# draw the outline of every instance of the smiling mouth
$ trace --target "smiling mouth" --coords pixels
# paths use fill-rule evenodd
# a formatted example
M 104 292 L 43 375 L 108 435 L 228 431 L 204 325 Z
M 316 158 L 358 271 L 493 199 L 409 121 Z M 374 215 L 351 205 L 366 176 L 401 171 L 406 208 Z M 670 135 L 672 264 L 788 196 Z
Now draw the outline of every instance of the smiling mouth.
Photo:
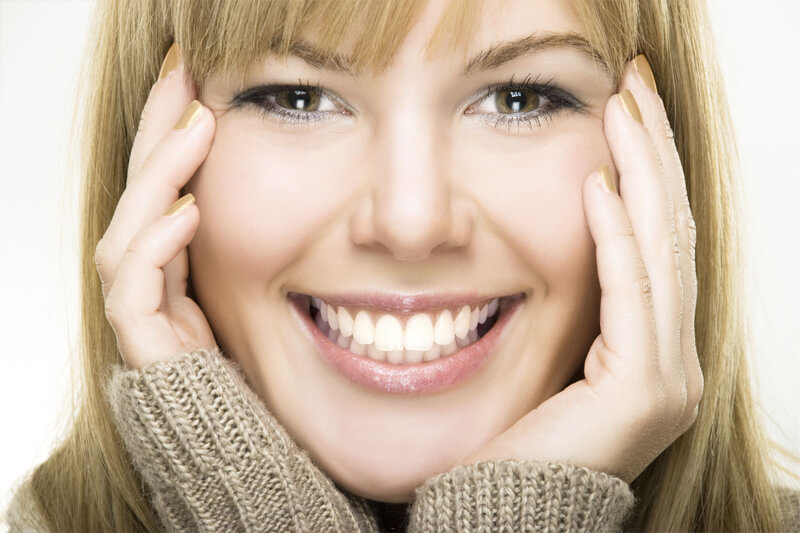
M 506 307 L 523 297 L 522 293 L 492 299 L 471 305 L 460 305 L 413 313 L 403 312 L 398 313 L 355 306 L 334 305 L 327 303 L 319 297 L 295 293 L 289 296 L 295 299 L 299 307 L 322 334 L 339 347 L 357 356 L 394 365 L 408 365 L 434 361 L 448 357 L 478 342 L 494 327 Z

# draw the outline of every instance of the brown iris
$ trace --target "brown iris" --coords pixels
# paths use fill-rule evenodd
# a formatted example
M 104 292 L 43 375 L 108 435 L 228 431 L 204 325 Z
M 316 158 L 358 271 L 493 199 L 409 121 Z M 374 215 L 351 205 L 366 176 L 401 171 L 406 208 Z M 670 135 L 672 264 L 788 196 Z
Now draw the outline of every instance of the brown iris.
M 539 95 L 531 91 L 516 89 L 508 89 L 496 92 L 495 101 L 497 108 L 500 113 L 524 113 L 532 111 L 539 107 Z
M 317 91 L 314 89 L 293 88 L 284 90 L 277 94 L 276 101 L 279 106 L 292 110 L 315 111 L 319 108 L 319 96 Z

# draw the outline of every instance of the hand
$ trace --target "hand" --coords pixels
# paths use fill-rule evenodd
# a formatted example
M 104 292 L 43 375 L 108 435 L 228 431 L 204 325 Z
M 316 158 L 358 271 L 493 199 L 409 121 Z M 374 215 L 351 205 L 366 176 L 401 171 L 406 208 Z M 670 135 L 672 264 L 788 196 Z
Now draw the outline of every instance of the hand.
M 162 76 L 152 87 L 144 109 L 129 161 L 127 183 L 109 226 L 96 248 L 95 261 L 102 284 L 106 316 L 115 332 L 120 353 L 128 367 L 137 368 L 200 348 L 213 349 L 217 345 L 206 318 L 195 302 L 186 295 L 188 272 L 188 255 L 186 247 L 193 238 L 199 223 L 199 209 L 192 203 L 176 216 L 162 215 L 176 200 L 183 186 L 188 182 L 209 152 L 215 129 L 214 113 L 195 101 L 195 88 L 184 78 L 184 67 L 179 48 L 174 44 L 162 67 Z M 172 127 L 185 124 L 191 115 L 193 120 L 183 130 Z
M 630 483 L 661 453 L 695 422 L 704 385 L 695 342 L 694 322 L 697 293 L 695 262 L 695 227 L 688 200 L 683 172 L 662 100 L 643 80 L 652 78 L 647 65 L 639 63 L 639 74 L 632 61 L 627 67 L 620 85 L 620 92 L 636 98 L 629 115 L 619 94 L 611 97 L 605 110 L 604 128 L 614 162 L 620 174 L 621 197 L 598 186 L 599 171 L 589 176 L 583 187 L 584 208 L 597 251 L 598 274 L 601 288 L 600 333 L 590 348 L 584 364 L 584 378 L 551 397 L 481 449 L 459 462 L 464 465 L 487 460 L 514 459 L 569 463 L 612 474 Z M 635 119 L 637 103 L 644 124 Z

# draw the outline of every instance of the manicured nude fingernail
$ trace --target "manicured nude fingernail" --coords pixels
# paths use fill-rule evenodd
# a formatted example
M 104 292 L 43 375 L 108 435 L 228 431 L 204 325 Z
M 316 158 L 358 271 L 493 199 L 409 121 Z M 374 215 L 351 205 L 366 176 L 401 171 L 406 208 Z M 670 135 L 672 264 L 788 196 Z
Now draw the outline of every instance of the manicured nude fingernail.
M 175 130 L 182 130 L 188 128 L 196 119 L 201 114 L 202 106 L 198 100 L 194 100 L 186 109 L 180 118 L 179 118 L 174 127 Z
M 612 175 L 607 165 L 603 165 L 598 169 L 598 173 L 601 179 L 601 183 L 607 191 L 617 193 L 617 189 Z
M 180 47 L 174 42 L 169 49 L 162 63 L 159 75 L 159 79 L 163 79 L 173 71 L 176 69 L 180 62 L 181 58 L 181 54 Z
M 656 83 L 651 66 L 645 55 L 639 53 L 633 60 L 633 62 L 635 69 L 645 84 L 653 91 L 657 93 L 658 92 Z
M 638 105 L 632 93 L 629 90 L 625 90 L 617 95 L 618 96 L 623 107 L 627 114 L 641 124 L 643 124 L 641 113 Z
M 190 193 L 188 193 L 182 197 L 171 205 L 164 213 L 162 216 L 173 216 L 178 214 L 184 210 L 189 206 L 195 201 L 195 197 Z

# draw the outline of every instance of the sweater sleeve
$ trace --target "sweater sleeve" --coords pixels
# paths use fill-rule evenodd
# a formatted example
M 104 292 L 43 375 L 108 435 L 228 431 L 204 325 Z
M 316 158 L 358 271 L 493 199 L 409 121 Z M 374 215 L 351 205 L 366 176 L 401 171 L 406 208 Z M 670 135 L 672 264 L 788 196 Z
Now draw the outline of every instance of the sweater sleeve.
M 220 532 L 230 531 L 321 532 L 377 532 L 374 520 L 362 507 L 353 505 L 347 498 L 292 439 L 246 382 L 238 366 L 216 348 L 212 351 L 200 350 L 150 365 L 138 370 L 115 367 L 106 390 L 116 427 L 148 491 L 148 495 L 165 531 Z
M 624 520 L 634 506 L 635 498 L 628 484 L 617 477 L 568 464 L 510 460 L 478 462 L 474 464 L 456 467 L 429 479 L 417 489 L 410 511 L 408 533 L 442 532 L 447 533 L 521 531 L 554 532 L 558 531 L 581 532 L 620 531 Z

